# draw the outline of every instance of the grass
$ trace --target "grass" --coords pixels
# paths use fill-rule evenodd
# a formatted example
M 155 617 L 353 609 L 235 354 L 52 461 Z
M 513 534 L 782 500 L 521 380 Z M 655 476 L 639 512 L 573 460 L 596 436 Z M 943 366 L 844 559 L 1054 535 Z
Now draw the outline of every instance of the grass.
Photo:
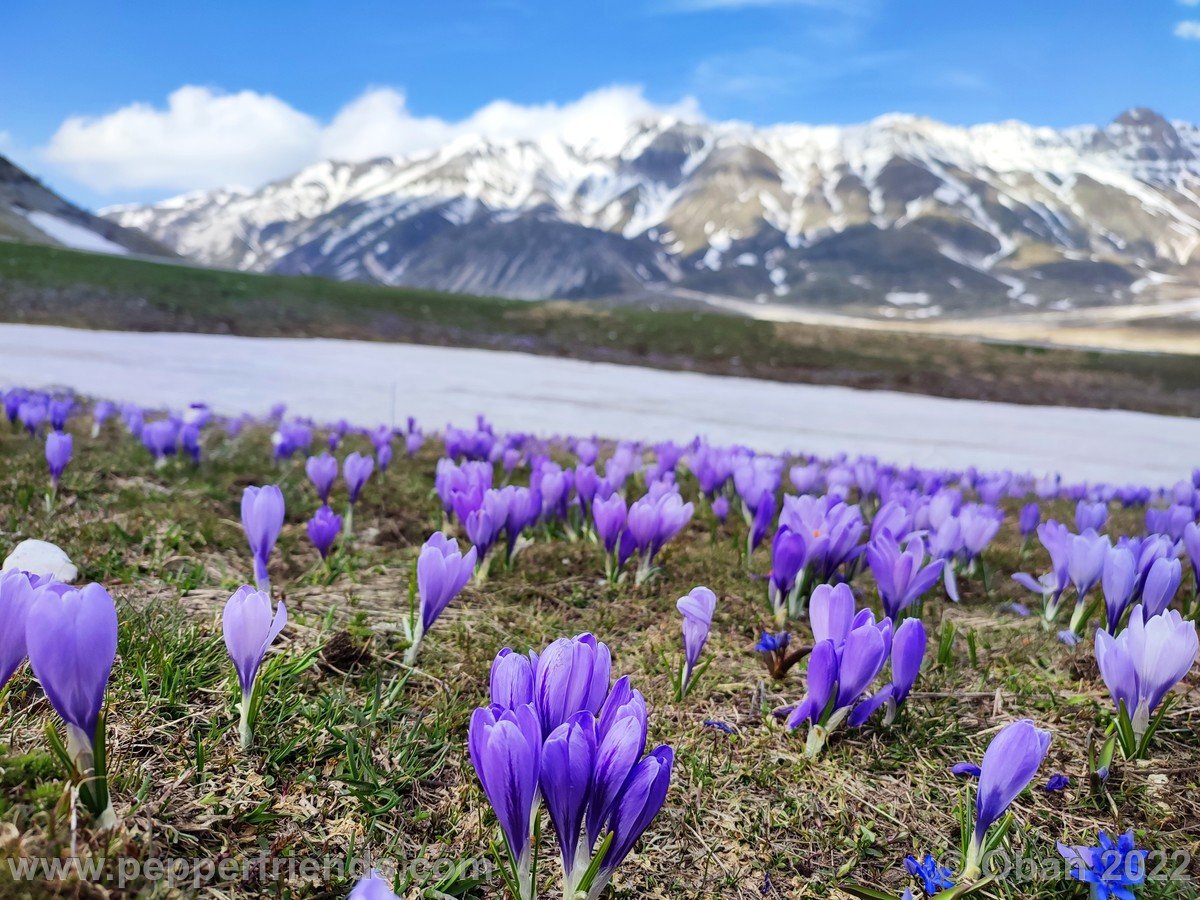
M 807 383 L 821 383 L 1023 403 L 1133 409 L 1182 415 L 1200 415 L 1200 368 L 1192 356 L 1039 349 L 1016 344 L 987 344 L 951 338 L 760 321 L 687 308 L 516 301 L 296 277 L 257 275 L 96 255 L 43 246 L 0 243 L 0 321 L 136 330 L 185 331 L 270 336 L 333 337 L 490 348 Z
M 1053 859 L 1055 840 L 1091 845 L 1097 828 L 1137 830 L 1140 846 L 1194 857 L 1200 849 L 1196 677 L 1191 675 L 1147 763 L 1119 765 L 1105 794 L 1088 791 L 1084 747 L 1107 721 L 1108 701 L 1087 644 L 1068 649 L 1036 623 L 1001 611 L 1019 592 L 1005 573 L 1047 565 L 1040 552 L 1021 560 L 1012 513 L 988 555 L 992 594 L 977 579 L 965 582 L 963 604 L 929 600 L 923 614 L 932 635 L 926 670 L 898 723 L 838 734 L 822 758 L 805 759 L 802 736 L 780 728 L 769 712 L 803 695 L 802 664 L 780 684 L 769 680 L 751 647 L 767 621 L 762 550 L 748 574 L 740 559 L 742 524 L 719 527 L 705 511 L 664 551 L 662 573 L 642 587 L 604 582 L 599 549 L 545 533 L 507 570 L 463 592 L 427 637 L 417 669 L 402 665 L 407 590 L 416 548 L 442 521 L 431 487 L 437 452 L 432 446 L 369 483 L 356 516 L 358 534 L 330 576 L 318 564 L 301 524 L 317 506 L 298 460 L 273 464 L 266 430 L 253 427 L 231 441 L 210 444 L 199 468 L 178 460 L 156 470 L 144 450 L 111 425 L 97 441 L 77 432 L 76 453 L 52 515 L 43 508 L 41 443 L 6 429 L 0 436 L 0 526 L 5 546 L 32 535 L 54 541 L 117 598 L 122 635 L 108 703 L 112 793 L 125 829 L 105 837 L 74 823 L 70 794 L 48 752 L 43 730 L 56 719 L 27 670 L 18 673 L 0 698 L 0 856 L 10 860 L 79 856 L 100 866 L 113 896 L 169 896 L 164 884 L 142 877 L 119 889 L 120 859 L 186 858 L 231 876 L 176 886 L 179 896 L 343 897 L 352 881 L 334 868 L 279 884 L 272 872 L 331 857 L 406 860 L 402 896 L 500 897 L 488 854 L 495 827 L 468 760 L 464 738 L 471 709 L 485 700 L 489 664 L 500 647 L 540 648 L 560 636 L 591 630 L 613 648 L 615 674 L 629 673 L 650 704 L 651 741 L 674 745 L 678 759 L 667 805 L 618 875 L 611 895 L 618 898 L 833 897 L 842 878 L 876 886 L 897 897 L 908 883 L 904 854 L 931 851 L 944 860 L 959 838 L 954 809 L 970 789 L 948 773 L 953 762 L 979 759 L 994 730 L 1017 717 L 1030 716 L 1056 735 L 1034 787 L 1017 801 L 1012 850 L 1018 859 Z M 266 667 L 267 692 L 252 752 L 238 752 L 235 680 L 222 643 L 218 618 L 225 599 L 250 573 L 236 505 L 243 485 L 279 482 L 290 512 L 272 563 L 273 580 L 289 606 L 290 621 Z M 683 703 L 673 699 L 671 675 L 681 649 L 675 599 L 699 583 L 719 595 L 706 676 Z M 1081 887 L 1058 880 L 1000 882 L 981 896 L 1012 898 L 1083 897 Z M 0 864 L 0 897 L 93 896 L 76 883 L 12 883 L 9 865 Z M 1153 882 L 1140 897 L 1195 897 L 1193 862 L 1179 880 Z M 1065 794 L 1037 789 L 1053 771 L 1072 777 Z M 1138 531 L 1137 512 L 1115 513 L 1115 530 Z M 733 725 L 733 737 L 704 724 L 708 719 Z M 545 872 L 554 870 L 549 836 L 544 837 Z

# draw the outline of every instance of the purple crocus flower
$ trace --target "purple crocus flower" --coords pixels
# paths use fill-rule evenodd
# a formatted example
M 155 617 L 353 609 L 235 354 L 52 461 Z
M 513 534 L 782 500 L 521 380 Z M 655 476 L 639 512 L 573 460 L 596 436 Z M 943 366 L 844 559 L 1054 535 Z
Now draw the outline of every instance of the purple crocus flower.
M 284 496 L 277 485 L 251 486 L 244 489 L 241 505 L 241 519 L 253 558 L 255 582 L 260 591 L 270 592 L 268 561 L 282 528 L 285 514 Z
M 810 655 L 807 676 L 807 696 L 790 713 L 786 724 L 793 730 L 810 722 L 805 754 L 814 757 L 822 750 L 830 734 L 845 721 L 887 662 L 892 645 L 892 624 L 887 618 L 877 623 L 869 608 L 854 614 L 854 598 L 846 584 L 834 586 L 822 585 L 815 589 L 809 607 L 815 645 Z
M 27 573 L 14 569 L 0 573 L 0 690 L 27 657 L 26 624 L 28 615 L 36 598 L 34 588 Z
M 413 665 L 423 638 L 454 597 L 458 595 L 474 573 L 477 555 L 475 546 L 463 554 L 456 540 L 441 532 L 435 532 L 423 545 L 416 564 L 417 591 L 419 604 L 411 629 L 411 643 L 406 655 L 407 665 Z
M 113 415 L 116 410 L 115 406 L 112 402 L 105 400 L 99 400 L 94 405 L 92 411 L 92 438 L 98 437 L 105 422 Z
M 56 398 L 51 400 L 48 405 L 48 415 L 52 430 L 62 432 L 65 428 L 68 420 L 74 409 L 74 398 Z
M 853 728 L 863 724 L 882 706 L 886 705 L 885 725 L 890 725 L 894 720 L 899 706 L 903 704 L 914 685 L 922 664 L 927 645 L 927 635 L 922 620 L 915 618 L 908 618 L 896 629 L 891 644 L 891 660 L 892 680 L 873 696 L 856 706 L 847 719 L 847 724 Z
M 353 452 L 348 454 L 343 463 L 343 474 L 348 488 L 350 505 L 357 503 L 361 491 L 374 470 L 375 463 L 372 457 Z
M 1019 531 L 1023 539 L 1028 539 L 1038 527 L 1041 521 L 1041 514 L 1039 505 L 1035 502 L 1031 502 L 1022 508 L 1019 514 L 1018 521 Z
M 67 750 L 80 774 L 90 779 L 86 791 L 81 790 L 101 829 L 116 826 L 116 818 L 109 799 L 105 771 L 93 771 L 95 743 L 98 739 L 106 688 L 116 656 L 118 627 L 115 603 L 102 585 L 91 583 L 78 590 L 63 586 L 41 587 L 27 615 L 26 640 L 31 667 L 51 704 L 67 725 Z
M 607 824 L 614 837 L 605 856 L 598 875 L 589 892 L 589 897 L 598 897 L 610 880 L 615 870 L 633 849 L 636 843 L 662 808 L 670 783 L 674 760 L 673 749 L 665 745 L 658 747 L 640 761 L 630 773 L 612 810 Z
M 701 586 L 695 588 L 677 601 L 676 607 L 683 617 L 684 660 L 678 685 L 678 697 L 682 700 L 687 694 L 692 684 L 699 658 L 708 639 L 716 604 L 716 594 L 706 587 Z
M 1115 637 L 1102 630 L 1097 631 L 1095 638 L 1095 655 L 1102 678 L 1109 689 L 1118 712 L 1124 707 L 1137 745 L 1126 748 L 1128 754 L 1138 755 L 1144 751 L 1152 714 L 1172 687 L 1184 678 L 1199 652 L 1196 626 L 1174 610 L 1146 619 L 1140 604 L 1131 611 L 1128 625 Z
M 542 512 L 542 502 L 537 492 L 529 488 L 510 485 L 499 490 L 503 497 L 506 512 L 504 524 L 506 539 L 506 557 L 510 564 L 520 549 L 519 543 L 522 532 L 536 523 Z
M 795 532 L 784 525 L 778 529 L 772 542 L 771 553 L 771 569 L 768 581 L 768 598 L 778 626 L 783 627 L 789 614 L 799 615 L 798 596 L 805 586 L 800 577 L 808 562 L 808 544 L 803 534 Z
M 41 396 L 35 396 L 20 403 L 18 411 L 18 418 L 27 431 L 31 436 L 35 435 L 48 416 L 48 408 L 45 398 Z
M 595 715 L 585 710 L 575 714 L 548 735 L 542 747 L 540 766 L 540 786 L 558 841 L 566 885 L 565 895 L 575 896 L 579 881 L 590 864 L 592 850 L 584 842 L 584 820 L 587 812 L 596 765 L 598 744 Z
M 253 706 L 252 697 L 258 672 L 268 649 L 287 623 L 287 609 L 281 600 L 276 610 L 272 609 L 270 595 L 264 591 L 255 591 L 250 585 L 243 585 L 232 594 L 224 608 L 222 622 L 224 642 L 237 674 L 241 691 L 239 733 L 243 751 L 250 748 L 253 738 Z
M 323 560 L 327 558 L 333 543 L 341 532 L 343 525 L 342 517 L 336 514 L 328 505 L 321 506 L 306 525 L 308 535 Z
M 549 733 L 577 712 L 584 710 L 598 714 L 608 693 L 611 674 L 611 656 L 608 646 L 587 632 L 573 638 L 561 638 L 550 644 L 539 657 L 534 682 L 534 702 L 544 729 Z
M 945 563 L 938 559 L 925 566 L 926 552 L 924 540 L 917 535 L 909 539 L 903 550 L 890 534 L 883 532 L 867 546 L 866 553 L 867 562 L 876 580 L 885 615 L 894 621 L 938 582 Z
M 1146 576 L 1141 595 L 1144 615 L 1147 619 L 1160 614 L 1166 610 L 1182 582 L 1182 564 L 1180 560 L 1172 558 L 1159 558 L 1154 561 Z
M 606 498 L 595 499 L 592 506 L 592 514 L 597 537 L 605 549 L 607 569 L 610 579 L 616 576 L 613 557 L 616 551 L 619 539 L 625 527 L 627 518 L 627 508 L 625 499 L 619 494 L 614 492 Z
M 51 431 L 47 436 L 45 450 L 45 457 L 50 472 L 52 487 L 57 490 L 62 474 L 72 458 L 73 444 L 73 439 L 70 434 L 59 431 Z
M 730 505 L 728 497 L 722 494 L 712 501 L 711 508 L 713 513 L 718 522 L 724 523 L 728 517 L 730 510 Z
M 1016 797 L 1028 786 L 1046 756 L 1051 738 L 1050 732 L 1038 729 L 1030 719 L 1015 721 L 1001 729 L 989 744 L 982 761 L 976 794 L 974 831 L 963 873 L 963 880 L 968 882 L 977 879 L 981 872 L 985 837 L 991 826 L 1002 817 Z
M 514 876 L 517 880 L 517 896 L 522 900 L 532 896 L 531 855 L 533 812 L 538 793 L 542 750 L 542 725 L 532 704 L 525 704 L 512 709 L 482 707 L 475 710 L 468 731 L 469 754 L 476 773 L 500 824 L 513 865 Z
M 1187 525 L 1182 531 L 1182 545 L 1191 564 L 1193 576 L 1193 591 L 1196 603 L 1200 605 L 1200 523 L 1194 522 Z
M 507 497 L 502 491 L 489 488 L 483 492 L 479 506 L 467 513 L 463 521 L 464 529 L 468 538 L 476 548 L 479 565 L 478 575 L 481 580 L 485 578 L 492 558 L 490 551 L 496 543 L 508 520 Z
M 177 451 L 180 426 L 178 422 L 170 418 L 142 424 L 140 431 L 140 440 L 154 458 L 156 467 L 164 466 L 168 457 L 174 455 Z
M 347 900 L 399 900 L 398 896 L 391 890 L 391 883 L 382 876 L 378 871 L 373 869 L 355 885 L 348 897 Z
M 508 710 L 521 705 L 534 702 L 534 679 L 538 661 L 538 655 L 532 652 L 528 655 L 519 654 L 506 647 L 499 652 L 493 661 L 490 672 L 490 696 L 492 704 Z
M 1101 582 L 1106 612 L 1106 630 L 1115 635 L 1122 619 L 1133 598 L 1136 585 L 1137 574 L 1135 557 L 1128 546 L 1118 545 L 1107 552 Z
M 339 469 L 337 459 L 327 452 L 317 456 L 311 456 L 306 460 L 305 469 L 307 476 L 314 487 L 319 498 L 323 504 L 327 504 L 332 487 L 337 477 Z
M 1108 517 L 1108 507 L 1106 502 L 1097 502 L 1079 501 L 1076 508 L 1075 522 L 1077 531 L 1082 533 L 1090 529 L 1098 533 L 1103 529 Z

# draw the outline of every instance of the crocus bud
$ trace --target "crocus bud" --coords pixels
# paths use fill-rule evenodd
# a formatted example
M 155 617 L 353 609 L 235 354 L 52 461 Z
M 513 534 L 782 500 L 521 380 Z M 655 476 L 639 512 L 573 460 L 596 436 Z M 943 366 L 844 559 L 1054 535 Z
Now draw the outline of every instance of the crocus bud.
M 253 725 L 252 696 L 258 671 L 267 650 L 288 622 L 285 604 L 281 600 L 276 611 L 272 610 L 270 597 L 266 592 L 256 591 L 249 585 L 243 585 L 230 597 L 224 609 L 222 622 L 225 645 L 237 672 L 241 693 L 241 718 L 239 732 L 243 749 L 248 749 L 252 743 Z
M 342 517 L 338 515 L 328 506 L 321 506 L 307 524 L 307 533 L 322 559 L 326 559 L 332 546 L 343 526 Z
M 678 695 L 681 700 L 687 694 L 699 658 L 708 639 L 716 603 L 716 596 L 709 588 L 701 586 L 695 588 L 687 595 L 677 601 L 677 608 L 683 617 L 684 660 L 679 682 Z
M 80 775 L 95 782 L 80 790 L 102 829 L 117 823 L 108 797 L 106 772 L 93 772 L 94 754 L 107 684 L 116 656 L 118 624 L 115 604 L 102 585 L 91 583 L 78 590 L 59 584 L 50 584 L 39 589 L 27 617 L 26 638 L 31 667 L 51 704 L 67 725 L 67 747 Z
M 406 656 L 409 666 L 414 663 L 422 639 L 453 598 L 459 593 L 474 573 L 478 551 L 473 546 L 465 555 L 460 551 L 457 541 L 441 532 L 435 532 L 424 544 L 418 558 L 416 569 L 419 606 L 412 632 L 412 642 Z
M 305 471 L 316 492 L 322 503 L 327 504 L 333 484 L 338 474 L 338 462 L 330 453 L 323 453 L 318 456 L 311 456 L 306 460 Z
M 571 717 L 547 736 L 541 751 L 540 772 L 540 787 L 557 836 L 566 884 L 564 895 L 573 896 L 579 880 L 590 863 L 590 850 L 581 841 L 597 754 L 597 739 L 594 715 L 583 710 Z
M 241 506 L 242 522 L 253 557 L 255 581 L 259 591 L 270 591 L 268 561 L 282 527 L 285 514 L 284 498 L 280 489 L 273 484 L 260 487 L 250 486 L 244 489 Z
M 1035 775 L 1047 753 L 1051 738 L 1051 732 L 1037 729 L 1032 721 L 1027 719 L 1014 722 L 1004 728 L 993 738 L 986 751 L 982 761 L 976 795 L 974 831 L 963 875 L 964 880 L 973 880 L 980 875 L 985 835 L 991 825 L 1001 818 L 1013 801 L 1028 785 Z
M 356 452 L 351 452 L 345 459 L 343 465 L 343 473 L 348 488 L 350 504 L 356 504 L 363 487 L 373 472 L 375 464 L 374 459 L 370 456 L 365 456 Z
M 51 431 L 47 436 L 45 450 L 45 457 L 50 473 L 52 485 L 56 490 L 63 472 L 72 459 L 73 439 L 71 435 L 60 431 Z
M 531 896 L 531 844 L 534 806 L 539 784 L 542 741 L 542 729 L 533 705 L 527 704 L 511 710 L 483 707 L 475 710 L 468 731 L 469 754 L 479 780 L 500 824 L 520 888 L 519 897 Z
M 517 653 L 506 647 L 494 658 L 490 673 L 490 696 L 492 704 L 508 709 L 533 702 L 534 675 L 538 662 L 537 654 L 531 651 L 528 656 Z
M 608 693 L 611 670 L 611 658 L 608 646 L 586 632 L 574 638 L 557 639 L 540 656 L 535 676 L 534 695 L 538 713 L 547 732 L 551 731 L 576 712 L 583 710 L 598 713 Z

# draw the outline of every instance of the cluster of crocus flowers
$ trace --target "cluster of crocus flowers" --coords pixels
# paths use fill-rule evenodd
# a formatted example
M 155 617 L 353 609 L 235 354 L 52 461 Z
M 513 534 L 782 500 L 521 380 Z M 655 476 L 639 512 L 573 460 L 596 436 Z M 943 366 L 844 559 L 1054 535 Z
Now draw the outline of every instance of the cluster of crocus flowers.
M 222 619 L 222 630 L 227 652 L 234 665 L 240 688 L 239 720 L 239 736 L 242 749 L 247 751 L 252 745 L 255 722 L 262 698 L 258 674 L 267 651 L 287 623 L 287 610 L 282 600 L 274 611 L 268 593 L 243 585 L 227 600 Z
M 54 582 L 39 587 L 26 616 L 26 644 L 31 667 L 53 708 L 65 722 L 67 738 L 65 746 L 52 730 L 52 746 L 59 757 L 74 770 L 80 798 L 103 830 L 118 824 L 108 792 L 104 700 L 117 649 L 118 625 L 115 604 L 106 590 L 95 582 L 78 589 Z
M 624 514 L 620 529 L 616 528 L 621 510 L 615 506 L 606 506 L 602 509 L 599 500 L 594 504 L 593 511 L 598 533 L 607 551 L 610 543 L 614 542 L 615 558 L 608 567 L 610 577 L 615 577 L 630 558 L 637 557 L 635 584 L 642 585 L 655 571 L 655 559 L 663 547 L 683 530 L 693 515 L 694 503 L 685 502 L 675 486 L 667 482 L 655 482 L 647 494 L 630 504 Z
M 515 900 L 531 900 L 536 890 L 535 824 L 539 799 L 543 800 L 557 838 L 562 869 L 563 897 L 596 899 L 664 804 L 674 759 L 672 748 L 661 746 L 646 754 L 647 722 L 645 700 L 625 676 L 610 686 L 611 657 L 607 646 L 588 634 L 554 642 L 541 653 L 523 656 L 504 649 L 492 665 L 491 704 L 474 711 L 468 737 L 471 760 L 502 829 L 509 862 L 504 874 Z
M 682 664 L 676 680 L 676 697 L 682 701 L 708 665 L 699 666 L 699 660 L 709 636 L 716 604 L 716 595 L 708 587 L 698 586 L 677 601 L 676 607 L 682 616 L 682 626 L 684 653 Z
M 415 663 L 423 638 L 449 604 L 462 590 L 475 571 L 477 550 L 473 546 L 464 555 L 453 538 L 441 532 L 435 532 L 423 545 L 416 563 L 416 603 L 411 611 L 407 627 L 410 644 L 404 661 L 410 666 Z
M 260 591 L 270 592 L 270 580 L 268 566 L 269 559 L 283 525 L 285 514 L 285 504 L 283 494 L 277 485 L 251 486 L 244 489 L 241 504 L 241 520 L 252 554 L 255 584 Z
M 845 722 L 854 727 L 864 724 L 882 705 L 889 704 L 888 720 L 894 716 L 896 707 L 907 697 L 917 677 L 926 647 L 926 634 L 919 619 L 909 619 L 893 634 L 892 620 L 885 618 L 877 622 L 870 609 L 856 610 L 854 597 L 846 584 L 820 585 L 813 592 L 810 609 L 814 645 L 808 660 L 806 697 L 788 713 L 787 726 L 793 730 L 807 724 L 806 755 L 815 756 L 821 752 L 831 734 Z M 891 682 L 872 695 L 867 693 L 890 659 L 892 670 Z
M 1115 737 L 1125 756 L 1132 759 L 1145 756 L 1154 733 L 1168 707 L 1164 701 L 1171 689 L 1185 677 L 1195 661 L 1198 651 L 1197 627 L 1173 609 L 1147 618 L 1140 605 L 1132 610 L 1128 625 L 1114 637 L 1101 628 L 1095 634 L 1095 656 L 1103 679 L 1111 694 L 1116 708 Z

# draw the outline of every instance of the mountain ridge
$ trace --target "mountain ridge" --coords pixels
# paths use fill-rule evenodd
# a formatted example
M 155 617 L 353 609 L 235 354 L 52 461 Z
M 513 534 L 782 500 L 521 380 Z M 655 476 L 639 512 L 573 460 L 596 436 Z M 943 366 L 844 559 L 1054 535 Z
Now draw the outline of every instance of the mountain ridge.
M 646 119 L 602 140 L 510 140 L 464 135 L 430 151 L 358 162 L 323 161 L 260 187 L 194 192 L 156 204 L 111 207 L 100 214 L 204 263 L 254 271 L 302 274 L 532 299 L 660 296 L 678 291 L 912 319 L 1030 309 L 1060 309 L 1179 298 L 1200 284 L 1200 127 L 1133 107 L 1106 125 L 1055 129 L 1011 121 L 962 127 L 908 114 L 889 114 L 859 126 L 777 125 L 694 121 L 672 115 Z
M 97 216 L 69 202 L 5 157 L 0 155 L 0 239 L 47 244 L 97 252 L 121 255 L 131 253 L 143 255 L 173 257 L 174 252 L 138 231 L 126 228 L 115 222 Z

